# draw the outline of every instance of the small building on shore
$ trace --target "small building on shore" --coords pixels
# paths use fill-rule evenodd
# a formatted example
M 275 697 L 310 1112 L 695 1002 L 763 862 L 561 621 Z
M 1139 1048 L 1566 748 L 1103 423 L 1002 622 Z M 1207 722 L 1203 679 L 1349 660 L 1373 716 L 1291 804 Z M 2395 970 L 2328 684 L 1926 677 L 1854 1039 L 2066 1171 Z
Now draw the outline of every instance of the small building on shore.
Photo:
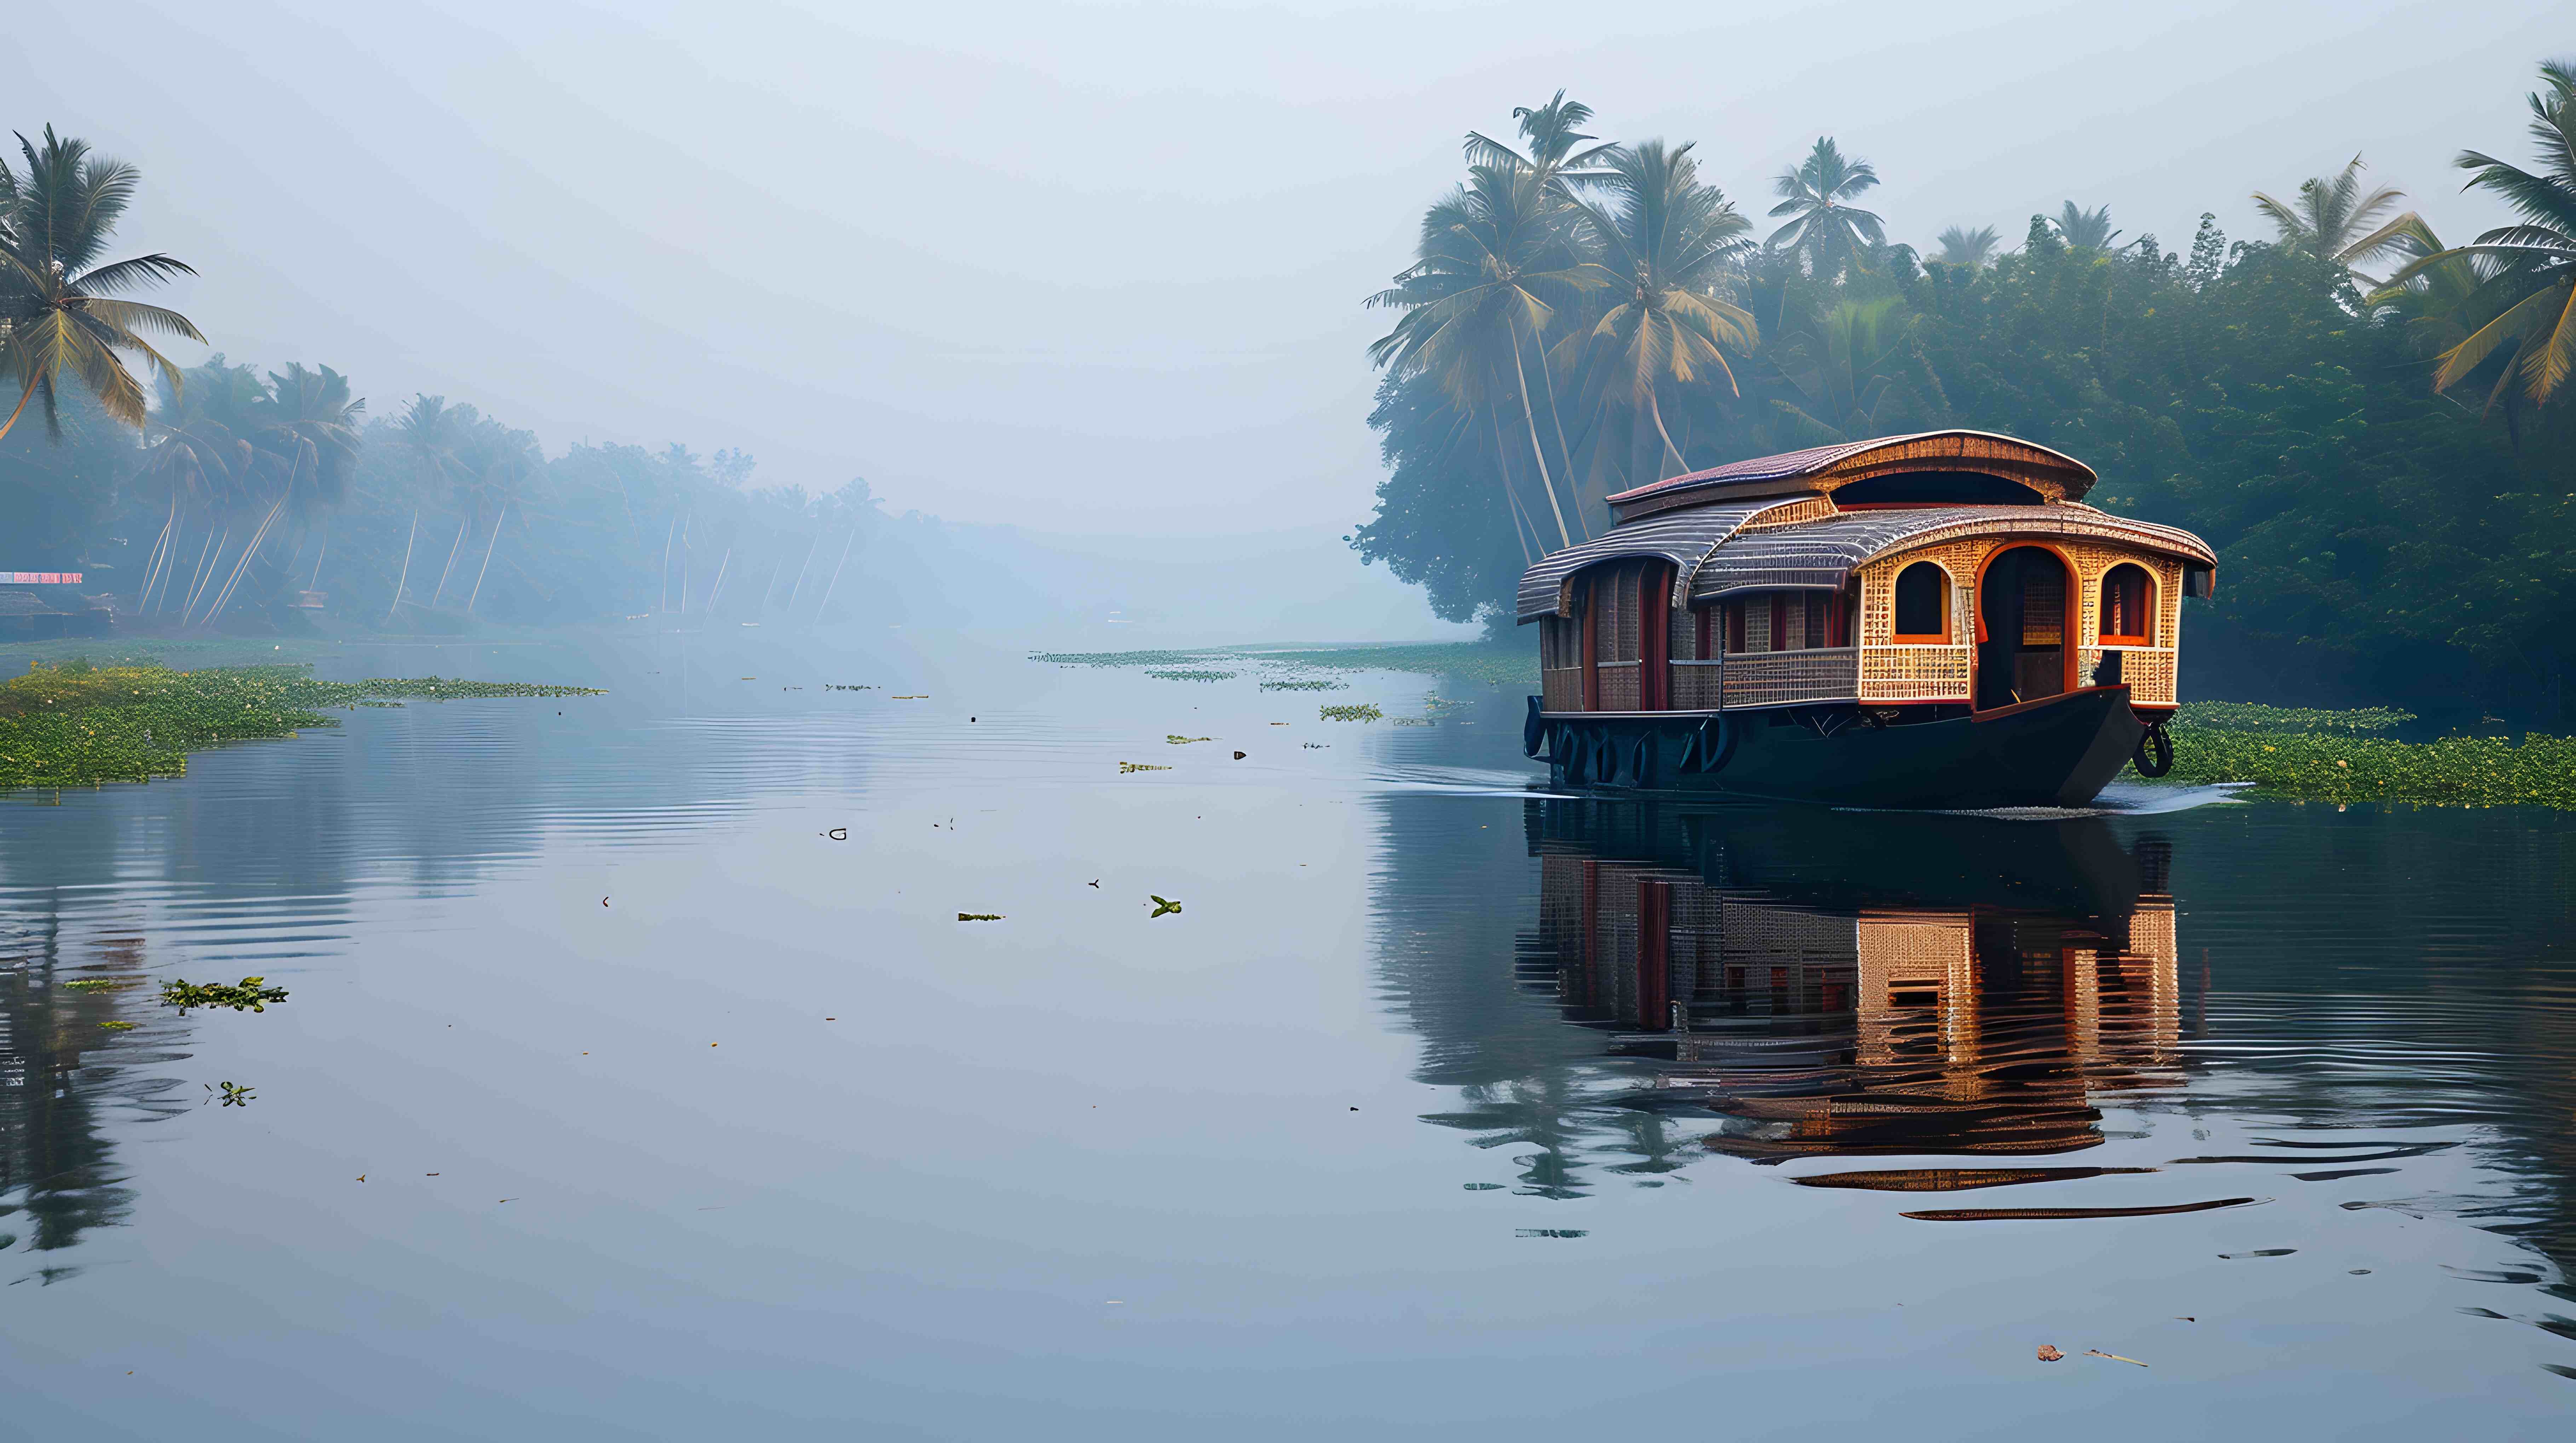
M 0 641 L 105 636 L 113 629 L 113 608 L 107 597 L 84 595 L 80 590 L 84 573 L 0 570 Z

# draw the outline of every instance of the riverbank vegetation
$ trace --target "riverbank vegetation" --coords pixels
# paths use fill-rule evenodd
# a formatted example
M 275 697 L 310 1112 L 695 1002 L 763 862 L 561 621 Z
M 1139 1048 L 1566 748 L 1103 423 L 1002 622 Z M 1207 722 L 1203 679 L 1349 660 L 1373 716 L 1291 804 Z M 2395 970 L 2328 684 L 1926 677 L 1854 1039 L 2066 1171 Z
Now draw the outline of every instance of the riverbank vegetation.
M 2413 718 L 2384 709 L 2338 712 L 2203 703 L 2182 707 L 2170 729 L 2176 755 L 2168 783 L 2249 783 L 2257 794 L 2299 800 L 2466 806 L 2533 806 L 2576 810 L 2576 739 L 2530 734 L 2517 742 L 2506 738 L 2457 736 L 2412 743 L 2376 736 Z
M 565 697 L 603 694 L 586 688 L 467 681 L 438 677 L 321 682 L 301 666 L 248 667 L 177 671 L 155 664 L 96 666 L 78 661 L 36 669 L 0 686 L 0 789 L 80 787 L 184 775 L 188 753 L 227 742 L 293 736 L 301 728 L 336 725 L 323 709 L 402 704 L 406 699 L 443 701 L 503 697 Z
M 2076 454 L 2101 473 L 2094 505 L 2199 531 L 2223 558 L 2220 597 L 2191 611 L 2193 690 L 2280 700 L 2390 700 L 2431 712 L 2474 703 L 2554 727 L 2572 721 L 2564 644 L 2576 625 L 2576 69 L 2548 64 L 2530 101 L 2530 166 L 2500 158 L 2510 135 L 2462 136 L 2465 179 L 2513 209 L 2522 223 L 2451 245 L 2358 163 L 2258 200 L 2273 234 L 2232 240 L 2207 215 L 2185 246 L 2123 234 L 2093 196 L 2017 226 L 1957 227 L 1923 250 L 1896 239 L 1907 219 L 1869 211 L 1877 170 L 1830 136 L 1772 180 L 1769 231 L 1716 178 L 1737 163 L 1720 148 L 1652 138 L 1612 144 L 1590 133 L 1591 110 L 1563 96 L 1519 112 L 1512 142 L 1468 133 L 1463 181 L 1424 213 L 1412 262 L 1367 303 L 1394 316 L 1372 356 L 1385 370 L 1371 417 L 1390 472 L 1353 547 L 1427 590 L 1440 615 L 1510 630 L 1512 586 L 1532 557 L 1605 530 L 1607 494 L 1735 459 L 1870 436 L 1955 426 L 2013 433 Z M 2249 166 L 2238 195 L 2270 179 Z
M 453 634 L 481 618 L 535 625 L 664 613 L 806 620 L 853 613 L 863 594 L 868 545 L 887 521 L 860 480 L 817 495 L 797 486 L 748 488 L 755 461 L 739 451 L 580 444 L 548 457 L 532 433 L 435 395 L 374 407 L 331 365 L 176 364 L 153 347 L 156 339 L 206 340 L 183 314 L 133 299 L 137 291 L 197 273 L 182 260 L 152 251 L 115 259 L 116 229 L 144 181 L 138 170 L 48 129 L 0 163 L 0 373 L 11 383 L 0 401 L 0 567 L 81 574 L 80 593 L 112 605 L 121 626 L 177 637 L 230 629 L 294 633 L 326 614 L 347 628 Z

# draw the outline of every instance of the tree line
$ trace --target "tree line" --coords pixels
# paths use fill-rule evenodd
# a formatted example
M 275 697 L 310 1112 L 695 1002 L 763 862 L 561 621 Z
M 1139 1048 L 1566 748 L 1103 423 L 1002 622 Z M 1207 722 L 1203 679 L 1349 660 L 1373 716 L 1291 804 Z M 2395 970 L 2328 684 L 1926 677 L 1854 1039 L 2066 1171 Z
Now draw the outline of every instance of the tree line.
M 176 365 L 154 342 L 206 339 L 183 314 L 133 297 L 195 271 L 160 252 L 109 260 L 114 231 L 141 183 L 137 170 L 48 129 L 0 163 L 0 375 L 15 383 L 0 430 L 0 567 L 84 573 L 84 591 L 111 595 L 123 620 L 172 631 L 288 625 L 315 606 L 350 624 L 395 631 L 454 631 L 478 617 L 529 624 L 675 613 L 806 619 L 851 613 L 859 583 L 843 573 L 884 520 L 863 480 L 820 495 L 796 487 L 749 489 L 754 460 L 738 451 L 581 444 L 548 458 L 533 434 L 437 396 L 419 395 L 392 415 L 373 415 L 342 372 L 295 363 L 267 372 L 216 355 L 196 367 Z
M 1956 426 L 2012 433 L 2072 453 L 2101 472 L 2094 505 L 2197 530 L 2221 551 L 2224 582 L 2215 605 L 2194 611 L 2193 683 L 2203 695 L 2351 697 L 2509 707 L 2560 725 L 2571 716 L 2562 679 L 2576 608 L 2576 427 L 2566 403 L 2576 365 L 2576 65 L 2547 62 L 2529 102 L 2530 167 L 2475 149 L 2457 158 L 2468 184 L 2506 202 L 2517 222 L 2452 245 L 2355 161 L 2282 197 L 2253 193 L 2274 235 L 2231 241 L 2208 214 L 2179 253 L 2146 234 L 2124 242 L 2107 206 L 2067 202 L 2006 250 L 1995 227 L 1948 229 L 1926 250 L 1896 241 L 1866 202 L 1879 174 L 1829 136 L 1775 180 L 1768 235 L 1703 173 L 1695 145 L 1593 137 L 1591 109 L 1564 96 L 1515 111 L 1516 141 L 1466 134 L 1464 180 L 1425 211 L 1412 263 L 1366 303 L 1396 314 L 1369 354 L 1384 371 L 1371 414 L 1389 472 L 1353 547 L 1427 590 L 1441 616 L 1509 629 L 1514 580 L 1532 558 L 1605 531 L 1609 493 L 1737 459 L 1870 436 Z

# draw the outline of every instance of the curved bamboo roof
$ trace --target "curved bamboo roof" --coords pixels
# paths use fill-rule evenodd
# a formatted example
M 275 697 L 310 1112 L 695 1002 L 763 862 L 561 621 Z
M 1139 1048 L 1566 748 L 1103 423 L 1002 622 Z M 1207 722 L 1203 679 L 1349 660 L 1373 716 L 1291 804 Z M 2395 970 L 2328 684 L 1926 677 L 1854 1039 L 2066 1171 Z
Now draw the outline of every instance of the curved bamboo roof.
M 1735 537 L 1717 548 L 1694 571 L 1687 600 L 1703 601 L 1737 591 L 1776 589 L 1840 589 L 1859 567 L 1894 552 L 1945 541 L 1987 536 L 2039 540 L 2062 538 L 2108 541 L 2214 568 L 2217 559 L 2206 543 L 2188 531 L 2104 513 L 2084 505 L 1964 505 L 1857 511 L 1810 523 L 1760 529 Z
M 1749 589 L 1840 589 L 1860 567 L 1890 553 L 1943 541 L 1985 536 L 2034 539 L 2075 538 L 2109 541 L 2215 568 L 2217 558 L 2204 541 L 2186 530 L 2109 514 L 2085 505 L 1935 505 L 1853 511 L 1806 522 L 1761 521 L 1764 512 L 1792 513 L 1813 498 L 1800 495 L 1696 506 L 1618 526 L 1605 536 L 1552 554 L 1525 571 L 1516 595 L 1518 622 L 1572 614 L 1572 579 L 1584 568 L 1607 561 L 1643 557 L 1660 558 L 1676 565 L 1675 607 Z
M 2030 487 L 2052 500 L 2079 500 L 2097 482 L 2096 472 L 2067 455 L 2017 438 L 1979 431 L 1954 429 L 1841 443 L 1738 462 L 1670 478 L 1609 496 L 1607 500 L 1622 523 L 1670 509 L 1715 501 L 1806 492 L 1829 493 L 1854 481 L 1908 472 L 1967 471 L 1997 476 Z

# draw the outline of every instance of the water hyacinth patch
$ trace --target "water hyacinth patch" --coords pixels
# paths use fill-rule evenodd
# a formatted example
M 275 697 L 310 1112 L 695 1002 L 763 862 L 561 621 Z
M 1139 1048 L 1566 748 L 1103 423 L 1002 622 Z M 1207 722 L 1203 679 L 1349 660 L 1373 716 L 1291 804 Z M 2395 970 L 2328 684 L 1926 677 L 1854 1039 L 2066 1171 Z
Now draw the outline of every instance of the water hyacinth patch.
M 179 1008 L 183 1014 L 192 1007 L 217 1007 L 264 1012 L 266 1003 L 284 1001 L 288 995 L 285 989 L 265 986 L 263 976 L 244 977 L 239 984 L 208 983 L 194 984 L 175 979 L 164 984 L 161 993 L 161 1004 Z
M 2261 794 L 2344 804 L 2369 801 L 2458 806 L 2539 806 L 2576 810 L 2576 739 L 2529 734 L 2519 744 L 2505 739 L 2458 737 L 2411 744 L 2354 733 L 2387 729 L 2410 717 L 2381 708 L 2358 714 L 2300 711 L 2243 704 L 2202 704 L 2200 708 L 2218 708 L 2219 725 L 2204 724 L 2192 705 L 2182 709 L 2170 729 L 2176 756 L 2168 781 L 2192 783 L 2245 782 Z M 2308 730 L 2287 729 L 2294 718 Z
M 184 775 L 187 753 L 225 742 L 294 736 L 300 728 L 335 725 L 318 709 L 397 704 L 396 698 L 451 700 L 599 695 L 596 689 L 427 678 L 329 682 L 313 678 L 307 665 L 212 668 L 182 673 L 154 663 L 97 667 L 75 660 L 37 668 L 0 686 L 0 790 L 22 787 L 71 787 Z

